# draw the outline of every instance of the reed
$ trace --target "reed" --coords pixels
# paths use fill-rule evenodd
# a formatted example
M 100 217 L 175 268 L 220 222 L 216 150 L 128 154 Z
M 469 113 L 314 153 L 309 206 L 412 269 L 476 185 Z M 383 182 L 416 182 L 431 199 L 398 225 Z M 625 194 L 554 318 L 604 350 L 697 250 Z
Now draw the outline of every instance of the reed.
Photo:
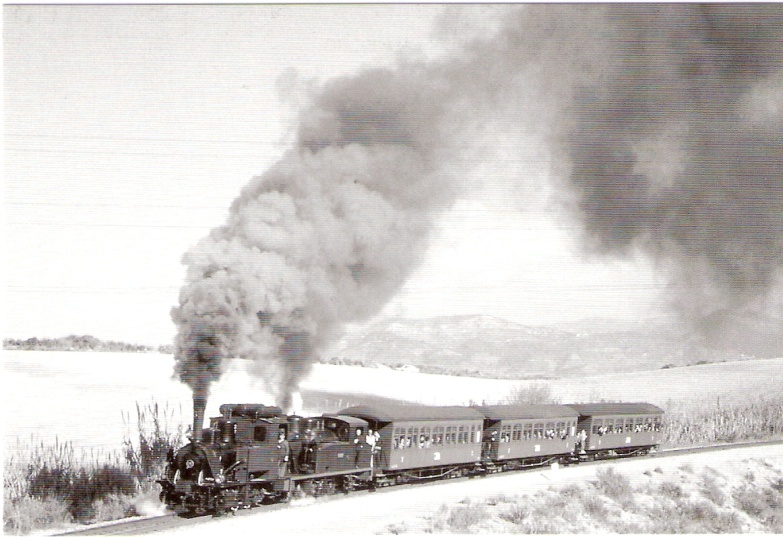
M 677 446 L 754 440 L 776 438 L 783 435 L 783 395 L 754 395 L 742 401 L 722 402 L 719 398 L 712 402 L 674 403 L 670 402 L 666 405 L 664 446 Z
M 130 420 L 130 413 L 123 413 L 123 421 L 128 429 L 121 451 L 105 452 L 98 450 L 75 450 L 72 443 L 55 440 L 54 444 L 18 442 L 11 455 L 4 458 L 4 494 L 3 527 L 5 533 L 20 534 L 62 526 L 70 522 L 84 523 L 105 521 L 135 515 L 134 501 L 156 487 L 154 481 L 163 471 L 168 450 L 179 448 L 183 441 L 182 411 L 178 409 L 153 402 L 145 405 L 136 404 L 135 420 Z

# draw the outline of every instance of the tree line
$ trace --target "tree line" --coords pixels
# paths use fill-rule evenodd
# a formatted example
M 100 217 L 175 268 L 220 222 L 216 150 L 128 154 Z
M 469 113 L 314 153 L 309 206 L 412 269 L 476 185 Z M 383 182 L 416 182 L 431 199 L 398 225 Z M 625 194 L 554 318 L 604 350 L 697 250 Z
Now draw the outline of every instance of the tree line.
M 26 339 L 15 339 L 7 338 L 3 340 L 3 350 L 64 351 L 124 352 L 157 352 L 169 354 L 173 352 L 173 345 L 166 345 L 152 346 L 113 341 L 104 341 L 89 335 L 71 335 L 58 338 L 40 338 L 34 337 Z

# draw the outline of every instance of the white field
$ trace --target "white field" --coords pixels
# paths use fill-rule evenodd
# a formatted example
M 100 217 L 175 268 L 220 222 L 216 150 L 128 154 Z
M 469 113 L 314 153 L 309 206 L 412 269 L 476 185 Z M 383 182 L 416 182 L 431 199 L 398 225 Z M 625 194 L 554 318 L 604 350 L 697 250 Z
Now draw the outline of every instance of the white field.
M 117 450 L 126 434 L 136 431 L 135 405 L 155 402 L 173 409 L 176 420 L 189 426 L 191 418 L 191 397 L 188 388 L 173 378 L 173 359 L 172 355 L 114 353 L 3 351 L 4 448 L 7 454 L 17 449 L 28 450 L 31 442 L 71 441 L 77 450 L 84 449 L 105 453 Z M 461 404 L 502 401 L 515 387 L 525 384 L 550 383 L 553 395 L 563 402 L 575 402 L 600 399 L 651 402 L 665 406 L 668 401 L 714 400 L 719 396 L 724 401 L 741 399 L 749 395 L 777 393 L 779 380 L 783 377 L 783 359 L 728 363 L 644 372 L 542 381 L 508 381 L 400 372 L 390 370 L 315 364 L 311 374 L 301 385 L 302 390 L 318 390 L 338 395 L 368 394 L 430 404 Z M 219 405 L 228 402 L 274 403 L 259 381 L 249 376 L 242 362 L 230 362 L 222 380 L 213 387 L 207 410 L 207 416 L 217 415 Z M 316 414 L 324 409 L 304 407 L 302 414 Z M 123 413 L 130 415 L 129 426 L 123 422 Z

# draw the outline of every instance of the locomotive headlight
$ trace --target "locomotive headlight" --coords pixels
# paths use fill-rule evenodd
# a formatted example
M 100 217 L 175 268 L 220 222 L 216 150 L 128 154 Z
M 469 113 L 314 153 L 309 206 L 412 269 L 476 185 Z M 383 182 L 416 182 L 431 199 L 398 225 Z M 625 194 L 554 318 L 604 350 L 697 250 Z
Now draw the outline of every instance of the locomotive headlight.
M 193 469 L 195 465 L 195 463 L 192 459 L 188 459 L 185 463 L 185 467 L 190 470 L 191 469 Z
M 220 484 L 221 484 L 224 482 L 225 478 L 222 474 L 219 474 L 219 475 L 215 477 L 215 483 Z

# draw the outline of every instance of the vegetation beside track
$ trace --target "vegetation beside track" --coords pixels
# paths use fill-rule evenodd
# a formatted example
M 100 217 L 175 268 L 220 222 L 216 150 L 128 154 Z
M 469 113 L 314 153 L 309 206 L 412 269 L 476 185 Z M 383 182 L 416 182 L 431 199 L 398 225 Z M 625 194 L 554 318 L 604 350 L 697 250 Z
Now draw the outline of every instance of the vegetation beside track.
M 139 498 L 156 498 L 158 491 L 154 480 L 160 473 L 165 463 L 165 455 L 170 447 L 180 447 L 183 439 L 182 418 L 171 409 L 152 404 L 143 407 L 137 404 L 135 425 L 128 416 L 125 424 L 137 430 L 126 436 L 123 452 L 112 454 L 76 453 L 70 443 L 30 446 L 24 458 L 11 456 L 4 461 L 4 533 L 23 534 L 36 530 L 58 527 L 70 522 L 88 523 L 112 520 L 138 514 Z M 783 434 L 783 396 L 758 395 L 742 401 L 666 405 L 664 448 L 780 438 Z M 509 403 L 533 403 L 556 402 L 545 385 L 520 390 Z M 469 520 L 474 512 L 484 508 L 466 505 L 463 513 L 455 516 Z
M 545 533 L 549 534 L 576 533 L 624 533 L 637 534 L 660 533 L 670 534 L 783 532 L 783 465 L 765 460 L 749 460 L 719 469 L 707 466 L 697 469 L 686 463 L 676 468 L 664 470 L 659 466 L 633 478 L 611 467 L 597 470 L 595 479 L 585 483 L 551 486 L 546 490 L 518 495 L 501 494 L 479 501 L 468 499 L 453 505 L 443 505 L 432 514 L 387 526 L 386 533 Z
M 86 524 L 112 520 L 138 515 L 141 502 L 156 501 L 159 492 L 155 480 L 162 472 L 167 451 L 182 445 L 183 429 L 174 409 L 152 403 L 144 407 L 137 404 L 135 425 L 128 416 L 124 417 L 127 427 L 135 427 L 135 433 L 126 435 L 122 452 L 108 453 L 83 452 L 77 453 L 70 442 L 57 442 L 52 445 L 41 444 L 18 447 L 13 455 L 4 459 L 4 481 L 3 532 L 9 534 L 24 534 L 37 530 L 61 527 L 70 523 Z

